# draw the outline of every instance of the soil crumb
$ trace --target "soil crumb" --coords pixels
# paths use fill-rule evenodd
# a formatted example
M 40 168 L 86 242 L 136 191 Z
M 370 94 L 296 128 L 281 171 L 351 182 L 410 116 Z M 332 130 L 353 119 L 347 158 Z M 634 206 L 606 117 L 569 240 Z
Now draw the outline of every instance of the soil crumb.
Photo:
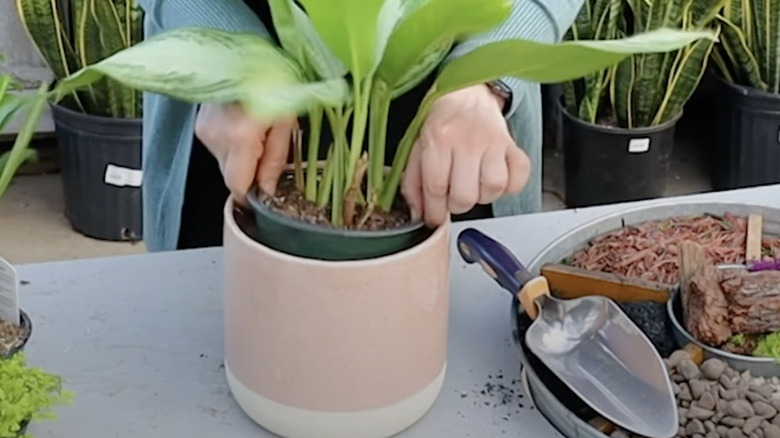
M 330 220 L 331 209 L 327 207 L 321 208 L 306 199 L 304 194 L 297 189 L 291 176 L 280 179 L 276 194 L 272 197 L 261 193 L 261 201 L 269 208 L 287 217 L 300 220 L 314 225 L 330 227 L 335 227 Z M 362 225 L 354 224 L 348 224 L 337 228 L 366 231 L 379 231 L 397 228 L 407 225 L 412 219 L 408 208 L 405 203 L 397 199 L 391 211 L 386 213 L 378 210 L 373 210 Z M 365 214 L 367 206 L 357 204 L 355 210 L 356 221 L 360 220 Z
M 22 344 L 24 332 L 25 331 L 22 327 L 9 322 L 0 320 L 0 357 L 7 355 L 12 350 Z

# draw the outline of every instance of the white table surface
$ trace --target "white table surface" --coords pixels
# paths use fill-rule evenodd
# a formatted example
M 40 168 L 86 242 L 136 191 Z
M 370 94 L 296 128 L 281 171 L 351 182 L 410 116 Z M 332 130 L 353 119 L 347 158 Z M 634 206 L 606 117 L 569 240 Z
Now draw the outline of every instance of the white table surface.
M 246 417 L 230 396 L 223 371 L 221 248 L 70 261 L 20 265 L 22 304 L 34 322 L 33 335 L 26 350 L 30 363 L 64 376 L 66 387 L 76 393 L 73 405 L 59 408 L 57 422 L 34 422 L 29 431 L 39 438 L 251 438 L 272 436 Z M 529 408 L 518 380 L 520 363 L 510 333 L 510 295 L 499 289 L 479 268 L 465 265 L 453 249 L 451 278 L 452 282 L 448 374 L 441 394 L 430 413 L 400 436 L 405 437 L 498 437 L 507 436 L 537 438 L 562 436 L 535 410 Z M 669 198 L 647 202 L 561 211 L 456 224 L 453 236 L 466 225 L 476 227 L 505 243 L 522 261 L 529 262 L 541 249 L 559 235 L 584 222 L 613 211 L 640 204 L 669 202 Z M 687 199 L 733 201 L 780 207 L 780 185 L 678 198 L 681 203 Z M 486 383 L 503 384 L 507 389 L 481 395 Z

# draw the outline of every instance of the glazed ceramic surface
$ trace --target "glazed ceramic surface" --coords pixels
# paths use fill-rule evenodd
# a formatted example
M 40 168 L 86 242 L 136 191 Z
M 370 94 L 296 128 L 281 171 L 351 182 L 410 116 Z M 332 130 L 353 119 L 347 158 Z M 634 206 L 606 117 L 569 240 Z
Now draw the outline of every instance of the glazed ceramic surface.
M 224 282 L 226 351 L 225 368 L 232 393 L 243 410 L 258 423 L 275 433 L 288 437 L 316 437 L 365 438 L 390 436 L 410 426 L 427 412 L 439 394 L 446 370 L 449 287 L 449 222 L 436 230 L 429 239 L 411 249 L 386 257 L 361 261 L 320 261 L 287 255 L 261 245 L 246 235 L 236 222 L 233 205 L 230 199 L 225 207 L 224 254 Z

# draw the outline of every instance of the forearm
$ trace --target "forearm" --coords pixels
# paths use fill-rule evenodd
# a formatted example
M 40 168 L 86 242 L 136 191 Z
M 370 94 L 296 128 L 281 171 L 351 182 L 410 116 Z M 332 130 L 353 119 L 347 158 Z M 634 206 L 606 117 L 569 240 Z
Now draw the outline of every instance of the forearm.
M 177 28 L 192 27 L 205 27 L 231 31 L 251 32 L 268 35 L 268 31 L 254 12 L 247 6 L 243 0 L 136 0 L 144 11 L 146 19 L 159 31 L 166 31 Z
M 548 43 L 559 42 L 572 24 L 585 0 L 514 0 L 512 13 L 508 19 L 492 30 L 463 41 L 453 50 L 448 59 L 460 56 L 484 44 L 511 39 L 524 39 Z M 500 78 L 511 90 L 511 103 L 507 114 L 507 118 L 513 114 L 523 96 L 523 91 L 528 83 L 515 77 Z

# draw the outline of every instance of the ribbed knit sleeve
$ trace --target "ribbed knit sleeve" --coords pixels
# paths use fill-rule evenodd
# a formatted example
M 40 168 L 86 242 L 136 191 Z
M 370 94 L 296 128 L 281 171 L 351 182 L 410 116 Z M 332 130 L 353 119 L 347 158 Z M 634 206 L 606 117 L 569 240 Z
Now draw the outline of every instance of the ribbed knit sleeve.
M 162 31 L 185 27 L 207 27 L 230 31 L 254 32 L 268 35 L 268 31 L 254 12 L 247 6 L 243 0 L 138 0 L 139 4 L 145 12 L 146 18 L 152 22 L 154 27 Z
M 543 42 L 557 42 L 561 40 L 568 29 L 573 23 L 579 11 L 584 4 L 584 0 L 514 0 L 513 10 L 509 18 L 495 29 L 462 42 L 456 47 L 446 61 L 462 55 L 475 48 L 488 43 L 510 39 L 525 39 Z M 506 117 L 510 117 L 514 113 L 523 97 L 523 90 L 525 81 L 512 77 L 506 77 L 501 79 L 512 91 L 512 104 Z

